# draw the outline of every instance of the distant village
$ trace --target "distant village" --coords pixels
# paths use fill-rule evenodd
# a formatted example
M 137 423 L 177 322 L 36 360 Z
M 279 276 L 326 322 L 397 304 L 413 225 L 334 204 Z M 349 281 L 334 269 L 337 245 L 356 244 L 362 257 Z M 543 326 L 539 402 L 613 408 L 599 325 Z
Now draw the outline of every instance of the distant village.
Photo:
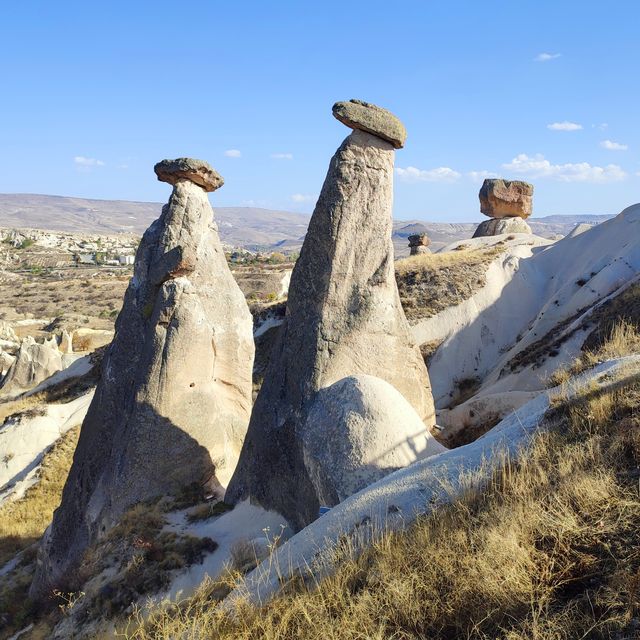
M 100 235 L 30 229 L 0 228 L 0 265 L 5 268 L 22 270 L 59 269 L 74 267 L 132 267 L 140 238 L 132 234 Z M 272 264 L 276 265 L 295 261 L 297 254 L 286 255 L 277 251 L 256 252 L 234 246 L 223 244 L 229 262 L 239 264 Z

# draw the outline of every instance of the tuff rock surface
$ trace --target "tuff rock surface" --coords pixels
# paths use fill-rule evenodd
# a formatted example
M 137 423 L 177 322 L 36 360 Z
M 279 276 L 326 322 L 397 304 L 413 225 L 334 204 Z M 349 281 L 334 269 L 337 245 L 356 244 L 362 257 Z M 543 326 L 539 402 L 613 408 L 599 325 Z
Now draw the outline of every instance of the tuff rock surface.
M 533 185 L 523 181 L 511 181 L 500 179 L 485 179 L 479 193 L 481 213 L 493 218 L 518 217 L 526 219 L 532 214 Z
M 224 182 L 223 178 L 207 163 L 201 160 L 190 158 L 179 158 L 174 160 L 163 160 L 155 165 L 154 169 L 159 181 L 163 181 L 173 185 L 182 180 L 188 180 L 202 187 L 205 191 L 210 192 L 214 191 L 222 186 Z
M 33 337 L 27 336 L 22 341 L 14 362 L 10 367 L 0 386 L 0 395 L 7 396 L 14 396 L 24 392 L 34 387 L 55 373 L 63 369 L 62 355 L 58 348 L 56 339 L 45 340 L 42 344 L 36 342 Z
M 493 218 L 480 223 L 473 236 L 474 238 L 479 237 L 500 235 L 503 234 L 520 233 L 531 234 L 532 230 L 525 220 L 519 217 L 510 217 L 508 218 Z
M 146 231 L 137 252 L 133 276 L 116 323 L 116 334 L 103 359 L 101 379 L 83 424 L 71 471 L 63 492 L 62 501 L 41 544 L 37 571 L 30 593 L 35 597 L 44 595 L 73 571 L 86 547 L 111 528 L 123 512 L 134 503 L 176 492 L 195 482 L 222 493 L 239 455 L 251 411 L 251 377 L 253 357 L 252 319 L 243 296 L 227 266 L 205 187 L 173 173 L 167 180 L 174 185 L 172 194 L 160 217 Z M 199 161 L 188 163 L 205 169 L 207 165 Z
M 387 110 L 370 103 L 358 100 L 349 100 L 335 103 L 332 110 L 334 117 L 350 128 L 364 131 L 375 135 L 391 143 L 394 148 L 398 149 L 403 147 L 406 140 L 406 129 L 400 120 L 393 114 Z
M 333 157 L 290 282 L 287 312 L 275 343 L 262 387 L 255 404 L 239 463 L 228 489 L 226 501 L 237 502 L 247 499 L 280 513 L 296 528 L 302 528 L 318 516 L 319 499 L 305 463 L 300 429 L 306 422 L 311 403 L 317 391 L 351 375 L 366 374 L 381 378 L 397 389 L 415 410 L 427 429 L 435 423 L 434 410 L 428 374 L 418 348 L 414 343 L 401 305 L 394 276 L 392 229 L 393 144 L 357 128 L 346 138 Z
M 311 404 L 307 419 L 300 431 L 305 466 L 321 505 L 333 506 L 388 474 L 415 461 L 446 450 L 426 429 L 416 411 L 394 387 L 380 378 L 362 374 L 344 378 L 319 391 Z

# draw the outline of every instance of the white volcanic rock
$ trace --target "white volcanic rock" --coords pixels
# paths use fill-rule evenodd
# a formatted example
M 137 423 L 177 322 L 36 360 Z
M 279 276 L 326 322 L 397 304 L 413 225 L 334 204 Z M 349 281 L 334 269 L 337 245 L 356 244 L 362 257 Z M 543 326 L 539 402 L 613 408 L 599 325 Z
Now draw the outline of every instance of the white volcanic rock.
M 319 391 L 311 404 L 307 419 L 300 432 L 305 465 L 321 505 L 332 506 L 386 475 L 415 461 L 446 450 L 424 429 L 424 424 L 414 409 L 396 389 L 380 378 L 362 374 L 345 378 Z
M 491 236 L 506 234 L 520 233 L 531 234 L 532 230 L 525 220 L 519 217 L 509 217 L 507 218 L 493 218 L 480 223 L 473 236 L 474 238 L 478 237 Z
M 36 480 L 37 470 L 43 455 L 51 445 L 70 429 L 82 423 L 93 396 L 93 391 L 65 403 L 43 405 L 30 412 L 9 418 L 0 428 L 0 504 L 6 499 L 19 499 Z
M 7 397 L 18 395 L 32 388 L 50 376 L 64 368 L 63 364 L 62 355 L 59 350 L 55 338 L 45 341 L 41 344 L 37 343 L 33 337 L 27 336 L 22 341 L 15 360 L 2 382 L 0 389 L 0 395 Z
M 430 361 L 430 370 L 436 406 L 440 409 L 449 407 L 461 381 L 473 379 L 479 382 L 478 397 L 515 391 L 538 391 L 546 387 L 547 379 L 557 368 L 570 362 L 581 353 L 582 344 L 590 333 L 589 318 L 593 311 L 640 278 L 640 205 L 633 205 L 617 216 L 573 237 L 566 237 L 552 244 L 540 237 L 518 234 L 501 245 L 505 249 L 485 268 L 486 285 L 462 303 L 415 323 L 412 327 L 415 339 L 421 344 L 436 341 L 441 343 Z M 493 245 L 506 239 L 500 236 L 477 238 L 463 242 L 469 248 Z M 548 345 L 543 358 L 527 359 L 526 352 L 545 339 Z M 456 243 L 446 249 L 455 250 Z
M 400 392 L 425 423 L 425 429 L 434 425 L 435 419 L 428 374 L 419 350 L 413 340 L 401 306 L 394 274 L 394 253 L 391 237 L 394 146 L 379 137 L 356 128 L 346 139 L 333 157 L 300 254 L 291 278 L 286 315 L 273 350 L 262 388 L 257 398 L 241 457 L 227 493 L 227 499 L 234 503 L 247 499 L 286 517 L 294 528 L 301 528 L 317 517 L 319 504 L 315 490 L 304 463 L 299 430 L 306 421 L 309 407 L 317 391 L 351 375 L 366 374 L 382 378 Z
M 177 162 L 178 169 L 169 176 L 174 190 L 161 215 L 144 234 L 137 253 L 135 267 L 116 325 L 116 334 L 103 359 L 102 374 L 81 431 L 79 442 L 60 506 L 41 545 L 39 565 L 30 593 L 40 598 L 74 569 L 86 548 L 117 522 L 121 514 L 134 503 L 179 491 L 196 482 L 221 495 L 236 464 L 251 411 L 253 347 L 251 313 L 228 267 L 205 189 L 177 172 L 195 167 L 204 177 L 213 175 L 201 160 L 188 163 Z M 175 164 L 168 160 L 162 167 L 171 173 Z

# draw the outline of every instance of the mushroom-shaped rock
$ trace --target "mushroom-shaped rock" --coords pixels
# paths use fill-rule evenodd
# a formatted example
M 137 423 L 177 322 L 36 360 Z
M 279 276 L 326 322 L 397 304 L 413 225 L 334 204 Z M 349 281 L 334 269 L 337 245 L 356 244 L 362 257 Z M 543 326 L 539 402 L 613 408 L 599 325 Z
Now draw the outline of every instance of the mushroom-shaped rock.
M 375 135 L 391 143 L 394 148 L 398 149 L 403 147 L 406 140 L 406 129 L 400 120 L 389 111 L 373 104 L 358 100 L 335 102 L 332 110 L 334 117 L 347 126 L 353 129 L 358 129 Z
M 481 213 L 493 218 L 517 217 L 527 218 L 532 214 L 533 185 L 523 181 L 511 181 L 500 179 L 485 179 L 479 193 Z
M 61 503 L 41 544 L 39 562 L 31 591 L 34 597 L 43 596 L 73 572 L 86 548 L 112 527 L 124 512 L 134 504 L 160 496 L 175 494 L 194 484 L 222 494 L 238 459 L 251 411 L 253 355 L 252 318 L 243 295 L 228 268 L 207 194 L 207 188 L 190 179 L 176 179 L 169 202 L 145 233 L 137 251 L 134 271 L 116 325 L 115 335 L 102 361 L 102 374 L 83 425 Z M 206 163 L 190 160 L 180 166 L 205 167 Z
M 345 378 L 319 391 L 311 404 L 307 419 L 300 432 L 305 465 L 321 505 L 333 506 L 386 475 L 417 460 L 440 453 L 446 449 L 426 429 L 416 411 L 392 385 L 377 377 L 366 375 L 357 375 Z
M 504 234 L 518 233 L 531 234 L 532 230 L 525 220 L 519 217 L 511 217 L 507 218 L 494 218 L 481 222 L 477 228 L 473 236 L 474 238 L 479 237 L 492 236 Z
M 205 191 L 210 192 L 214 191 L 221 187 L 224 183 L 222 176 L 217 172 L 206 162 L 201 160 L 189 158 L 180 158 L 172 160 L 166 159 L 159 162 L 154 166 L 154 170 L 159 180 L 174 185 L 181 180 L 188 180 L 202 187 Z
M 410 251 L 410 255 L 418 255 L 427 253 L 431 253 L 428 247 L 430 243 L 430 239 L 426 233 L 417 234 L 409 235 L 408 239 Z
M 286 314 L 273 349 L 262 387 L 257 397 L 241 456 L 225 499 L 233 503 L 248 499 L 283 515 L 294 528 L 300 529 L 317 517 L 319 504 L 317 494 L 304 462 L 300 428 L 305 424 L 310 405 L 318 391 L 349 375 L 366 374 L 381 378 L 396 388 L 415 410 L 427 429 L 435 424 L 434 405 L 427 371 L 402 309 L 395 279 L 392 234 L 393 145 L 380 137 L 356 128 L 344 141 L 333 157 L 298 259 L 291 277 Z

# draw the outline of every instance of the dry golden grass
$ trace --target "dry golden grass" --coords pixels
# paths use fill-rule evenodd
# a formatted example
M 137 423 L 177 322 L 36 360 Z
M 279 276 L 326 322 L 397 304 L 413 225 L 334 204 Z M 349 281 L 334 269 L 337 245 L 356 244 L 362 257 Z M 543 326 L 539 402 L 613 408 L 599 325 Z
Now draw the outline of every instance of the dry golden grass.
M 566 384 L 571 378 L 591 368 L 601 362 L 634 354 L 640 354 L 640 330 L 633 324 L 623 317 L 617 320 L 610 329 L 608 334 L 604 335 L 603 340 L 595 350 L 585 349 L 579 358 L 575 359 L 570 365 L 557 370 L 548 380 L 548 386 L 554 386 Z
M 504 246 L 494 246 L 480 249 L 464 249 L 439 253 L 417 255 L 395 262 L 396 278 L 401 300 L 407 318 L 412 321 L 430 317 L 447 308 L 459 304 L 470 297 L 479 289 L 486 284 L 486 269 L 489 263 L 504 251 Z
M 495 246 L 477 249 L 472 249 L 464 248 L 463 244 L 461 250 L 450 251 L 435 253 L 421 254 L 402 259 L 395 262 L 396 273 L 402 274 L 422 269 L 435 269 L 461 265 L 476 265 L 486 263 L 487 260 L 491 260 L 502 252 L 503 248 Z
M 30 396 L 17 398 L 17 399 L 0 403 L 0 425 L 3 424 L 7 417 L 31 411 L 38 411 L 43 410 L 38 406 L 42 404 L 42 398 L 37 394 Z
M 637 471 L 640 460 L 640 383 L 636 380 L 606 391 L 591 389 L 576 401 L 559 403 L 547 416 L 554 428 L 537 437 L 527 456 L 516 463 L 506 463 L 484 492 L 475 492 L 421 520 L 402 533 L 384 535 L 374 546 L 355 559 L 346 559 L 337 572 L 312 589 L 294 581 L 286 592 L 261 609 L 241 606 L 231 616 L 217 611 L 213 601 L 224 589 L 224 584 L 205 584 L 196 597 L 170 609 L 157 609 L 149 622 L 135 615 L 121 635 L 131 640 L 163 640 L 171 638 L 219 638 L 281 640 L 417 638 L 444 639 L 567 640 L 577 638 L 633 638 L 640 628 L 640 550 L 638 546 L 640 511 Z
M 33 487 L 29 488 L 21 499 L 9 502 L 0 507 L 0 566 L 39 539 L 50 522 L 54 511 L 59 505 L 63 487 L 71 465 L 80 429 L 79 426 L 70 430 L 56 442 L 44 456 L 38 474 L 39 480 Z

